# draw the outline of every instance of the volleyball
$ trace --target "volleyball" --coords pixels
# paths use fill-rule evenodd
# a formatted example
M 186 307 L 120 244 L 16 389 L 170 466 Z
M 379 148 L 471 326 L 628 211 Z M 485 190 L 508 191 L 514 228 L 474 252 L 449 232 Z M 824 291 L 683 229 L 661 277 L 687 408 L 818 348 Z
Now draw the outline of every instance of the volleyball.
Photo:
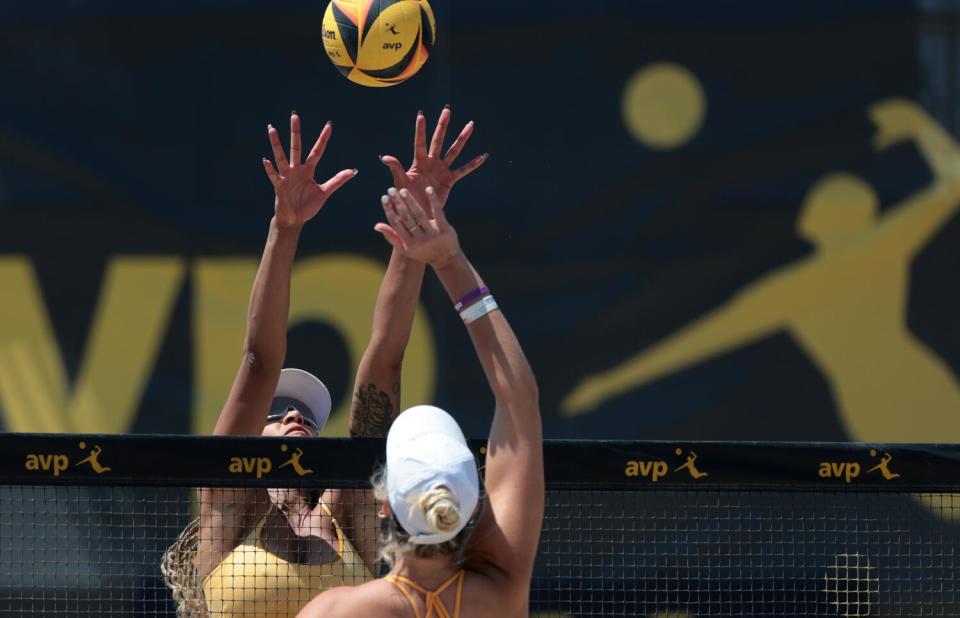
M 414 75 L 424 64 L 435 41 L 436 33 L 435 17 L 427 0 L 331 0 L 326 10 L 322 25 L 322 35 L 325 51 L 336 68 L 351 81 L 365 86 L 382 87 L 399 84 Z

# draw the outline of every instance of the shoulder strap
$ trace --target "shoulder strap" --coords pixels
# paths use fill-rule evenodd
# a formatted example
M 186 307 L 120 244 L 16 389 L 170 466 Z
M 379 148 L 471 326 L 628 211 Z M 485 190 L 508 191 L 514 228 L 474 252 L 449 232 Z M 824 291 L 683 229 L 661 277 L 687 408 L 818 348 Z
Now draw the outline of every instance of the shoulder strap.
M 410 604 L 416 617 L 420 618 L 416 606 L 410 594 L 402 584 L 405 584 L 420 593 L 424 595 L 425 618 L 432 618 L 435 611 L 438 618 L 458 618 L 460 613 L 463 583 L 465 574 L 464 570 L 459 570 L 449 578 L 434 591 L 429 591 L 410 579 L 400 576 L 388 575 L 384 578 L 398 588 Z M 451 616 L 439 596 L 456 581 L 457 587 L 454 612 Z
M 413 582 L 405 578 L 392 575 L 388 575 L 383 578 L 392 584 L 401 592 L 408 602 L 414 614 L 415 618 L 420 618 L 418 612 L 417 606 L 411 595 L 404 586 L 400 583 L 401 581 L 409 585 L 415 589 L 426 594 L 426 591 Z
M 324 513 L 330 517 L 333 523 L 338 540 L 338 554 L 342 559 L 344 552 L 344 535 L 338 522 L 327 505 L 321 500 L 319 502 Z

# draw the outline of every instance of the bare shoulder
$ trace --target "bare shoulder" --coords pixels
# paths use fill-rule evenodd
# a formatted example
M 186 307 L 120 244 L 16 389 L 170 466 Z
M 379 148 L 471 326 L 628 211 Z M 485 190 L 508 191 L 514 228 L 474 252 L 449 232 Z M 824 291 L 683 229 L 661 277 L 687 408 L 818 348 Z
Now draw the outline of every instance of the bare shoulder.
M 491 564 L 475 563 L 465 568 L 466 580 L 464 586 L 464 605 L 468 604 L 477 615 L 490 615 L 505 616 L 524 615 L 528 604 L 530 583 L 528 579 L 524 581 Z
M 344 586 L 325 591 L 316 597 L 300 611 L 297 618 L 354 618 L 355 616 L 408 617 L 409 609 L 404 599 L 388 581 L 376 580 L 357 586 Z

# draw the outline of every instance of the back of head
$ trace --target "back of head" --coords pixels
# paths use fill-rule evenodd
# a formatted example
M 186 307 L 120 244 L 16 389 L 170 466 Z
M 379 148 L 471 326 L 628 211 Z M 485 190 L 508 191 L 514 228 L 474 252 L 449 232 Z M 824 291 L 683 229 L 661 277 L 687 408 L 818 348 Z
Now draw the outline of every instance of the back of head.
M 444 486 L 438 486 L 422 494 L 416 503 L 422 514 L 428 528 L 436 534 L 457 533 L 460 529 L 461 515 L 459 502 L 450 489 Z
M 422 405 L 413 407 L 399 415 L 391 428 L 387 438 L 387 496 L 392 510 L 413 544 L 432 544 L 444 542 L 454 537 L 463 527 L 476 506 L 479 496 L 479 480 L 474 455 L 469 449 L 462 432 L 454 419 L 444 411 L 433 406 Z M 459 513 L 466 513 L 468 517 L 460 517 L 451 524 L 453 508 Z
M 400 414 L 392 426 L 387 439 L 387 468 L 374 478 L 374 489 L 378 499 L 388 501 L 398 528 L 392 553 L 416 548 L 418 555 L 447 553 L 457 545 L 456 538 L 464 529 L 476 507 L 479 497 L 479 477 L 475 460 L 456 421 L 444 411 L 433 406 L 416 406 Z

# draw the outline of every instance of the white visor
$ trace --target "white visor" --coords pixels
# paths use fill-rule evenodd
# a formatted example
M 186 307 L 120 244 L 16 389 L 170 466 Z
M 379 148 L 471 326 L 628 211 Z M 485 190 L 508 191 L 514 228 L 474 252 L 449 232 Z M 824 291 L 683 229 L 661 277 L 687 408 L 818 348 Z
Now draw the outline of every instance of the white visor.
M 286 368 L 281 371 L 278 383 L 268 415 L 284 414 L 290 407 L 296 408 L 302 416 L 309 419 L 316 425 L 318 433 L 322 430 L 329 417 L 332 403 L 329 392 L 323 383 L 311 373 L 300 369 Z
M 390 506 L 402 527 L 410 536 L 410 543 L 425 545 L 441 543 L 452 539 L 465 527 L 477 505 L 479 494 L 479 481 L 476 463 L 459 426 L 449 414 L 435 406 L 422 405 L 412 407 L 399 415 L 389 430 L 386 448 L 387 486 Z M 441 532 L 429 527 L 423 513 L 417 504 L 421 494 L 444 485 L 453 493 L 459 503 L 460 520 L 455 529 Z

